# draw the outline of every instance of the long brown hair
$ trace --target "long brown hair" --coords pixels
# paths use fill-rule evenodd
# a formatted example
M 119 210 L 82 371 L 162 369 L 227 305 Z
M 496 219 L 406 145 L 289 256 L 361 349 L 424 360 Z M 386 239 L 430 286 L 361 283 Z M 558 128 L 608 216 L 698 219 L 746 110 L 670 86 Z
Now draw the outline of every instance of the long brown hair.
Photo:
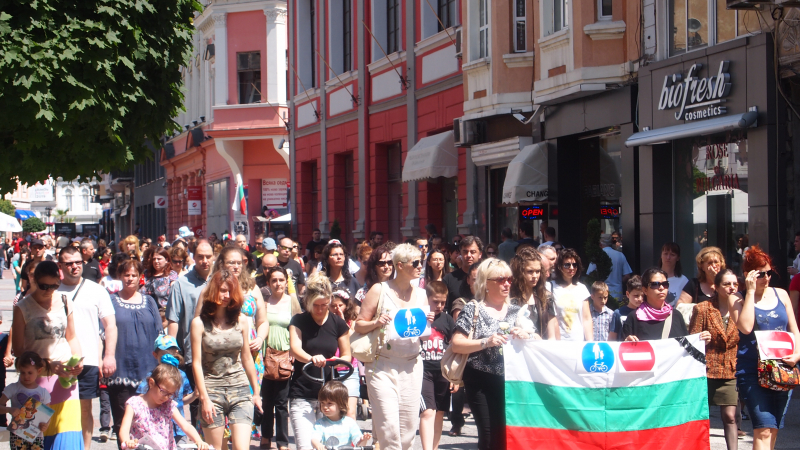
M 510 265 L 514 281 L 511 285 L 510 290 L 510 296 L 514 299 L 518 299 L 523 306 L 532 293 L 533 294 L 540 312 L 546 311 L 546 301 L 547 297 L 546 284 L 547 275 L 543 269 L 542 258 L 541 254 L 536 250 L 532 248 L 524 248 L 517 253 L 511 260 Z M 539 280 L 532 290 L 528 289 L 524 276 L 524 268 L 527 262 L 539 262 L 541 270 Z
M 247 264 L 248 260 L 244 252 L 240 247 L 233 245 L 228 245 L 223 248 L 217 258 L 212 269 L 212 273 L 223 270 L 225 270 L 225 259 L 232 253 L 238 253 L 242 259 L 242 266 L 238 280 L 239 286 L 243 292 L 250 292 L 255 286 L 255 282 L 249 273 Z
M 218 307 L 221 303 L 219 296 L 219 292 L 222 285 L 227 284 L 230 292 L 230 301 L 225 312 L 226 320 L 230 323 L 237 323 L 244 297 L 237 278 L 234 274 L 226 269 L 222 269 L 215 272 L 208 283 L 208 285 L 204 292 L 204 299 L 200 314 L 201 319 L 205 322 L 210 322 L 216 313 Z
M 153 262 L 154 256 L 158 255 L 163 257 L 166 261 L 167 265 L 163 276 L 168 276 L 171 270 L 171 257 L 169 251 L 163 248 L 150 246 L 145 252 L 146 253 L 150 252 L 149 256 L 146 261 L 143 262 L 146 264 L 146 273 L 151 277 L 155 275 L 155 268 Z

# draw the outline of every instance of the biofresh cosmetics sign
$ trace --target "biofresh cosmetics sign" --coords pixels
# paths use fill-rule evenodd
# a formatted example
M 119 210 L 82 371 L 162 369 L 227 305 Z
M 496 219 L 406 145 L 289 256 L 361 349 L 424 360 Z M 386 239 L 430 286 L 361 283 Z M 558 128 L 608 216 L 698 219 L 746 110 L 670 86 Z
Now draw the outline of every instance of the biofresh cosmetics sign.
M 685 120 L 690 121 L 714 117 L 725 114 L 727 110 L 726 106 L 721 106 L 730 92 L 732 85 L 728 71 L 730 61 L 721 61 L 716 75 L 705 78 L 699 75 L 704 67 L 698 62 L 689 68 L 685 78 L 679 73 L 665 76 L 664 83 L 660 94 L 658 110 L 664 110 L 678 108 L 674 115 L 676 120 Z

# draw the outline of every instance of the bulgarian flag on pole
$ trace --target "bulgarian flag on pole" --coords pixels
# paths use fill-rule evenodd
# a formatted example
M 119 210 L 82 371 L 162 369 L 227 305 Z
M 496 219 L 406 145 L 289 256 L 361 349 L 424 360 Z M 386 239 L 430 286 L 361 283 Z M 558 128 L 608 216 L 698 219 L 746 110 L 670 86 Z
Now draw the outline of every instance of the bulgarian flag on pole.
M 230 210 L 237 211 L 242 215 L 246 215 L 247 208 L 245 196 L 244 191 L 244 186 L 242 181 L 241 174 L 237 173 L 236 178 L 236 194 L 232 205 Z
M 685 342 L 692 345 L 694 356 L 675 339 L 654 341 L 624 342 L 512 341 L 504 347 L 507 438 L 508 449 L 665 449 L 709 449 L 709 414 L 704 346 L 698 335 L 685 337 Z

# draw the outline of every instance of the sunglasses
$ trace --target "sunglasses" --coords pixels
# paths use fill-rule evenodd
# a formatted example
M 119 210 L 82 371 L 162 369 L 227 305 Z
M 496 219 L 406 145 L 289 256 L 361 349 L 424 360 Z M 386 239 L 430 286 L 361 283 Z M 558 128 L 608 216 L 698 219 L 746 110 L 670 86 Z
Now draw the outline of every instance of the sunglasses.
M 577 263 L 563 263 L 562 266 L 565 269 L 570 269 L 572 268 L 577 269 L 578 266 Z
M 775 275 L 777 273 L 773 270 L 771 269 L 767 271 L 759 271 L 757 277 L 758 278 L 771 277 Z
M 182 260 L 172 260 L 172 263 L 175 264 L 182 264 L 185 262 Z
M 393 261 L 377 261 L 376 264 L 377 267 L 384 267 L 388 266 L 389 267 L 393 267 Z
M 499 284 L 503 284 L 505 283 L 512 284 L 514 280 L 513 277 L 509 276 L 510 277 L 501 277 L 489 279 L 491 281 L 497 282 Z
M 67 267 L 71 267 L 81 265 L 84 263 L 81 261 L 73 261 L 71 262 L 62 262 L 63 265 Z
M 670 284 L 669 281 L 665 281 L 661 282 L 653 281 L 655 282 L 651 282 L 648 284 L 648 288 L 656 290 L 661 288 L 662 286 L 664 289 L 668 289 Z
M 287 250 L 292 250 L 293 248 L 294 247 L 283 246 L 285 245 L 280 245 L 280 248 Z
M 410 262 L 413 268 L 418 268 L 422 263 L 423 262 L 419 259 L 411 261 Z
M 43 291 L 56 290 L 60 287 L 60 284 L 51 284 L 37 283 L 38 288 Z

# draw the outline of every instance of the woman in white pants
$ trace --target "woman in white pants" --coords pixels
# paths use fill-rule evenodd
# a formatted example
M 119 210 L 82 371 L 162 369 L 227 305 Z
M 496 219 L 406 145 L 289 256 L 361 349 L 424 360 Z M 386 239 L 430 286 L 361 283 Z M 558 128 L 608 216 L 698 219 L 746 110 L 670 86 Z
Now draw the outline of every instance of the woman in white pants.
M 422 384 L 423 368 L 420 356 L 420 338 L 382 339 L 376 360 L 365 364 L 367 388 L 373 413 L 373 433 L 382 450 L 401 450 L 411 449 L 419 424 L 420 393 Z M 396 278 L 373 286 L 369 291 L 363 303 L 355 328 L 357 332 L 364 334 L 390 323 L 392 310 L 428 306 L 425 290 L 411 285 L 411 281 L 419 278 L 422 270 L 422 254 L 418 248 L 409 244 L 401 244 L 392 250 L 392 259 L 396 272 Z M 429 323 L 433 320 L 433 313 L 428 313 L 426 318 Z M 424 331 L 425 322 L 416 326 Z M 378 303 L 382 303 L 381 311 L 377 311 Z M 401 312 L 396 318 L 407 317 Z

